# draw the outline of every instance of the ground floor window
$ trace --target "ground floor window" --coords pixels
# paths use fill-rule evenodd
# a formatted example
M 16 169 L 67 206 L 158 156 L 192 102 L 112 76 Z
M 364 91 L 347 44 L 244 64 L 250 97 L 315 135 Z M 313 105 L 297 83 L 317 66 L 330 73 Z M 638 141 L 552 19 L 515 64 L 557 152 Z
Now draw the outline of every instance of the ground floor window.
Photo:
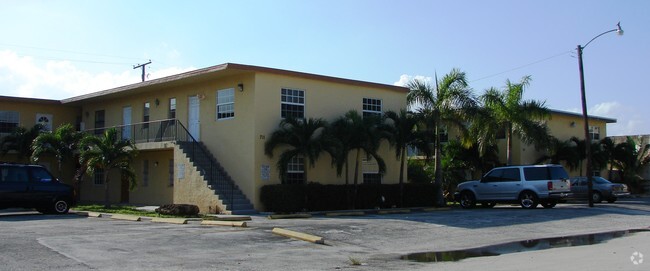
M 102 169 L 95 169 L 94 171 L 94 175 L 93 177 L 95 186 L 96 185 L 103 185 L 104 183 L 104 170 Z
M 304 158 L 301 156 L 295 156 L 290 161 L 287 166 L 287 172 L 283 181 L 281 182 L 284 184 L 300 184 L 305 183 L 304 174 Z

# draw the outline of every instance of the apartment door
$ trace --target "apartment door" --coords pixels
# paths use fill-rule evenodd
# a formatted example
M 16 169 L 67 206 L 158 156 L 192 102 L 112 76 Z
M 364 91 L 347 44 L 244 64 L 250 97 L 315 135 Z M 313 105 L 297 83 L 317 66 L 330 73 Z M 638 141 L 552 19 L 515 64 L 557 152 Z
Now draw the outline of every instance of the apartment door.
M 200 105 L 198 96 L 190 96 L 188 102 L 188 130 L 189 132 L 195 140 L 200 141 Z
M 131 128 L 132 120 L 132 108 L 129 106 L 123 108 L 123 120 L 122 122 L 124 126 L 122 129 L 122 138 L 125 139 L 131 139 L 131 135 L 132 127 Z

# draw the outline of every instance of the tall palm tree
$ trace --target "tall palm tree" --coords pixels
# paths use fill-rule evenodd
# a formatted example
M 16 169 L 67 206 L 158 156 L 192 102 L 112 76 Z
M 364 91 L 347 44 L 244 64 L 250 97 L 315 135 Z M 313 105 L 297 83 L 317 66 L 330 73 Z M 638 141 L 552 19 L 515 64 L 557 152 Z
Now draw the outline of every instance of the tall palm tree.
M 289 163 L 293 158 L 301 156 L 305 159 L 304 176 L 304 181 L 308 182 L 308 168 L 314 167 L 317 160 L 322 152 L 328 149 L 331 140 L 325 131 L 327 128 L 327 122 L 319 118 L 310 118 L 306 120 L 295 118 L 286 118 L 281 121 L 279 125 L 279 129 L 273 132 L 270 137 L 265 143 L 265 154 L 272 158 L 274 149 L 280 146 L 285 146 L 290 147 L 283 151 L 277 163 L 281 179 L 285 180 Z
M 488 89 L 480 98 L 483 105 L 489 112 L 488 117 L 482 117 L 477 119 L 473 124 L 472 130 L 479 140 L 487 145 L 493 145 L 496 141 L 498 133 L 504 128 L 507 142 L 507 165 L 512 164 L 512 151 L 513 137 L 518 136 L 524 143 L 529 144 L 534 143 L 536 147 L 544 147 L 548 142 L 548 129 L 546 125 L 541 123 L 540 121 L 547 119 L 550 114 L 544 103 L 534 100 L 523 100 L 523 94 L 526 87 L 529 86 L 531 79 L 529 76 L 524 76 L 519 83 L 514 83 L 509 80 L 506 81 L 505 89 L 501 91 L 495 88 Z
M 579 175 L 583 177 L 583 162 L 586 158 L 586 140 L 578 138 L 574 136 L 569 139 L 572 143 L 576 153 L 576 160 L 578 165 L 579 171 Z
M 59 176 L 61 176 L 62 166 L 66 160 L 73 159 L 74 153 L 78 150 L 78 146 L 84 135 L 74 130 L 76 129 L 70 124 L 63 124 L 57 128 L 54 132 L 42 132 L 35 138 L 31 147 L 32 151 L 31 158 L 32 162 L 37 162 L 41 156 L 47 154 L 55 156 L 58 163 Z
M 131 189 L 135 188 L 136 184 L 136 177 L 134 169 L 132 167 L 133 161 L 137 153 L 135 145 L 129 140 L 125 139 L 121 139 L 121 136 L 115 128 L 111 128 L 104 131 L 103 135 L 97 136 L 88 134 L 81 140 L 79 149 L 80 153 L 79 161 L 85 171 L 93 175 L 96 170 L 102 170 L 104 183 L 105 195 L 105 208 L 110 208 L 110 195 L 109 191 L 110 177 L 111 170 L 118 170 L 121 174 L 121 178 L 128 180 Z
M 350 151 L 356 151 L 355 161 L 354 176 L 353 183 L 357 188 L 360 169 L 360 165 L 362 157 L 362 152 L 368 158 L 373 158 L 377 162 L 379 174 L 383 174 L 386 170 L 386 166 L 384 160 L 378 153 L 381 141 L 385 136 L 380 126 L 380 118 L 372 116 L 361 116 L 356 110 L 350 110 L 343 117 L 336 120 L 335 125 L 339 125 L 338 122 L 348 122 L 350 135 L 349 142 Z
M 650 164 L 650 144 L 645 144 L 645 145 L 637 143 L 633 138 L 628 136 L 626 141 L 618 144 L 616 146 L 613 154 L 615 167 L 621 171 L 621 176 L 624 182 L 631 186 L 637 192 L 642 192 L 642 188 L 640 184 L 642 178 L 640 174 L 646 166 Z
M 400 161 L 399 177 L 400 197 L 400 203 L 402 207 L 404 203 L 404 173 L 408 146 L 414 142 L 416 137 L 417 125 L 418 120 L 412 113 L 402 109 L 399 113 L 392 111 L 387 111 L 384 116 L 385 120 L 383 126 L 387 133 L 390 145 L 395 148 L 396 159 Z
M 610 137 L 605 137 L 607 138 L 603 138 L 600 142 L 600 148 L 601 150 L 600 155 L 602 155 L 606 161 L 606 162 L 609 166 L 608 171 L 608 180 L 612 180 L 612 174 L 614 163 L 614 157 L 615 147 L 616 145 Z
M 37 124 L 32 127 L 33 128 L 27 129 L 24 127 L 18 127 L 10 134 L 4 137 L 0 143 L 0 155 L 4 156 L 10 151 L 15 150 L 18 161 L 27 162 L 29 156 L 31 145 L 34 140 L 39 134 L 43 130 L 43 126 L 41 124 Z
M 415 79 L 409 82 L 407 86 L 410 90 L 407 96 L 408 105 L 412 108 L 417 108 L 418 115 L 422 116 L 424 129 L 429 130 L 429 134 L 433 134 L 433 142 L 435 161 L 435 182 L 438 188 L 438 200 L 437 204 L 440 206 L 446 205 L 442 196 L 442 175 L 441 157 L 442 147 L 440 143 L 441 128 L 445 127 L 450 128 L 455 127 L 464 131 L 465 126 L 465 122 L 468 118 L 472 109 L 476 107 L 476 101 L 467 83 L 466 74 L 457 69 L 452 69 L 452 71 L 444 76 L 439 82 L 436 76 L 436 85 L 432 86 L 427 81 Z

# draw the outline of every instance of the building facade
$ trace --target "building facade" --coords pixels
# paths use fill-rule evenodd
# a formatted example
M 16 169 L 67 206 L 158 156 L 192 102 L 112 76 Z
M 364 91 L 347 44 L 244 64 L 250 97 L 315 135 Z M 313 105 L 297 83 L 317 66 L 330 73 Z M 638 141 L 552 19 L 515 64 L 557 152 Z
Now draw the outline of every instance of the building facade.
M 264 143 L 284 117 L 319 118 L 331 121 L 351 110 L 368 113 L 381 113 L 389 110 L 398 111 L 406 107 L 406 96 L 408 88 L 249 65 L 228 63 L 185 73 L 56 101 L 46 101 L 52 104 L 54 127 L 63 122 L 74 123 L 82 130 L 100 134 L 108 127 L 117 127 L 122 137 L 132 139 L 139 151 L 133 166 L 137 173 L 138 187 L 131 192 L 116 176 L 110 180 L 111 201 L 156 205 L 172 203 L 188 203 L 198 205 L 202 213 L 263 210 L 259 195 L 260 188 L 265 185 L 282 183 L 276 168 L 278 156 L 270 158 L 264 154 Z M 344 184 L 345 176 L 337 176 L 327 154 L 323 154 L 314 168 L 309 170 L 310 182 L 329 184 Z M 104 181 L 100 174 L 85 177 L 81 185 L 81 201 L 100 201 L 104 196 Z M 387 172 L 378 179 L 383 183 L 397 183 L 399 176 L 399 163 L 385 141 L 380 151 L 387 164 Z M 365 161 L 359 177 L 377 183 L 377 168 L 373 161 Z M 293 173 L 299 173 L 306 165 L 298 158 L 290 167 Z M 0 104 L 5 111 L 4 104 L 20 98 L 2 98 Z M 37 108 L 39 104 L 33 99 L 22 99 Z M 25 118 L 34 114 L 15 108 Z M 31 122 L 24 120 L 17 125 L 29 126 Z

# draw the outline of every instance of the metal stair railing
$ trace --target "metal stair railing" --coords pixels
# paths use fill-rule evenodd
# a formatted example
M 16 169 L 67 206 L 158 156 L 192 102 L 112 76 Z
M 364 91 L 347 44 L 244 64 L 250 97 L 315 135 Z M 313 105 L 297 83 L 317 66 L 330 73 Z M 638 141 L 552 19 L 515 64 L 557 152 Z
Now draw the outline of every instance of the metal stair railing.
M 118 131 L 121 139 L 128 139 L 136 143 L 160 142 L 165 141 L 172 141 L 182 149 L 189 157 L 208 181 L 208 183 L 224 201 L 229 208 L 231 212 L 235 212 L 235 203 L 234 199 L 235 189 L 235 184 L 229 177 L 226 172 L 219 164 L 214 157 L 200 142 L 196 140 L 181 122 L 176 119 L 167 119 L 158 121 L 144 122 L 127 125 L 114 126 Z M 98 135 L 102 133 L 107 127 L 86 130 L 86 132 Z

